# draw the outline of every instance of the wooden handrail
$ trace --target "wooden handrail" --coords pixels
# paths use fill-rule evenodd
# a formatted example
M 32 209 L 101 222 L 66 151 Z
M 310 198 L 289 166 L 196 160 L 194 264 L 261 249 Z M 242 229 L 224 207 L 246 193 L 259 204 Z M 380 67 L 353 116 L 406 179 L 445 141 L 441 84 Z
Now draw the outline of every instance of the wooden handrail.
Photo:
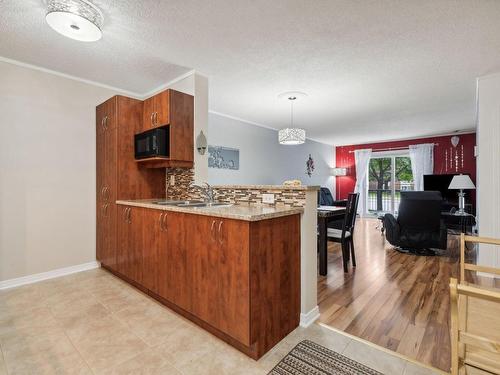
M 469 270 L 482 272 L 495 274 L 500 275 L 500 269 L 468 263 L 465 262 L 465 242 L 478 243 L 488 244 L 493 245 L 500 245 L 500 239 L 496 239 L 487 237 L 481 237 L 465 235 L 464 233 L 461 233 L 460 238 L 460 281 L 461 283 L 465 282 L 465 270 Z
M 476 287 L 465 285 L 459 284 L 455 287 L 459 295 L 462 294 L 471 297 L 485 299 L 495 302 L 500 302 L 500 293 L 494 291 L 482 289 Z

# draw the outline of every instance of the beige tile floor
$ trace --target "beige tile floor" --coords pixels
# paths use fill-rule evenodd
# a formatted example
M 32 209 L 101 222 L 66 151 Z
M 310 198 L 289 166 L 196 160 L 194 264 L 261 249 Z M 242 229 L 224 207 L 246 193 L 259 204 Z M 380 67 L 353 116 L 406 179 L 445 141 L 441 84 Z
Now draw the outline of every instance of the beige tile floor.
M 29 374 L 150 374 L 174 375 L 231 374 L 265 374 L 300 341 L 307 338 L 389 375 L 433 374 L 434 372 L 323 326 L 315 324 L 306 329 L 298 328 L 258 361 L 252 360 L 203 330 L 102 269 L 96 269 L 25 286 L 0 291 L 0 375 Z

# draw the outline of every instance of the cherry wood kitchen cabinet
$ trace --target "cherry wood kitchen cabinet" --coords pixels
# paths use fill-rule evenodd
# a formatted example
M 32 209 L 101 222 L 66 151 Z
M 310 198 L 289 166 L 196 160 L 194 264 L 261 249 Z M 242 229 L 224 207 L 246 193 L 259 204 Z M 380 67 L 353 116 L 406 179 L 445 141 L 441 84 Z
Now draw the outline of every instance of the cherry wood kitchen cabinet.
M 167 212 L 166 227 L 167 246 L 160 246 L 159 261 L 160 267 L 158 272 L 160 280 L 159 285 L 160 296 L 184 310 L 188 312 L 192 312 L 192 304 L 191 261 L 190 261 L 194 236 L 193 238 L 192 226 L 196 224 L 196 217 L 188 214 L 173 212 Z
M 143 276 L 144 274 L 143 240 L 142 231 L 145 209 L 136 207 L 128 207 L 120 211 L 120 216 L 118 220 L 117 253 L 117 265 L 116 270 L 131 280 L 140 285 L 144 284 Z
M 299 214 L 257 221 L 248 221 L 177 212 L 166 210 L 120 205 L 118 266 L 111 270 L 160 301 L 253 358 L 259 358 L 299 325 L 300 310 L 300 219 Z
M 140 129 L 142 122 L 143 105 L 142 101 L 122 96 L 115 96 L 96 107 L 96 257 L 102 264 L 111 268 L 116 268 L 117 236 L 117 224 L 120 213 L 115 202 L 119 199 L 161 198 L 165 196 L 165 172 L 161 170 L 139 168 L 134 157 L 134 134 Z
M 158 127 L 167 127 L 169 134 L 169 156 L 166 158 L 151 158 L 142 159 L 137 161 L 140 165 L 150 168 L 181 167 L 190 168 L 193 166 L 194 150 L 194 97 L 184 93 L 168 89 L 144 101 L 142 126 L 137 133 L 140 133 Z
M 246 345 L 250 345 L 250 329 L 248 324 L 250 311 L 249 276 L 249 234 L 250 226 L 248 222 L 243 221 L 204 216 L 197 216 L 196 225 L 192 228 L 195 244 L 192 248 L 191 262 L 192 266 L 192 313 L 211 325 Z
M 144 101 L 143 122 L 143 129 L 144 131 L 152 128 L 159 127 L 170 124 L 170 98 L 171 94 L 174 90 L 169 89 L 159 93 L 149 98 Z

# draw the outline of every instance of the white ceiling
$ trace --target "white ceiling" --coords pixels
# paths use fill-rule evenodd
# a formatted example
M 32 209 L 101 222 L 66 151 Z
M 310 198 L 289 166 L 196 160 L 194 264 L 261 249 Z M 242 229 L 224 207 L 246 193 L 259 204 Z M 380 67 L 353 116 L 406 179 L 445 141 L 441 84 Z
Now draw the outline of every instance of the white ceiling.
M 93 43 L 83 43 L 64 38 L 49 28 L 44 21 L 45 6 L 42 0 L 0 0 L 0 55 L 9 58 L 142 94 L 148 92 L 193 68 L 210 77 L 210 110 L 276 128 L 286 127 L 289 121 L 289 103 L 276 99 L 279 93 L 289 90 L 305 91 L 309 96 L 295 105 L 296 125 L 306 128 L 310 138 L 337 145 L 438 134 L 474 127 L 475 103 L 475 77 L 500 70 L 500 1 L 496 0 L 264 0 L 146 0 L 94 0 L 105 15 L 103 40 Z

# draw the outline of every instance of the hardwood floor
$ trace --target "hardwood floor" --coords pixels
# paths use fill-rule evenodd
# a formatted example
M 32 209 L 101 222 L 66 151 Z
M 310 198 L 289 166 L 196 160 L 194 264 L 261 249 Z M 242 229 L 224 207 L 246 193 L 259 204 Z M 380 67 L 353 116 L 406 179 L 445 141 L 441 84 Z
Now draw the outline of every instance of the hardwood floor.
M 374 219 L 360 219 L 356 224 L 354 239 L 355 243 L 357 267 L 354 271 L 351 265 L 347 274 L 343 273 L 340 246 L 334 243 L 329 243 L 328 252 L 328 276 L 318 278 L 318 299 L 321 322 L 419 361 L 446 371 L 450 369 L 449 302 L 449 278 L 458 276 L 458 239 L 454 236 L 449 236 L 448 250 L 445 255 L 430 257 L 402 254 L 394 250 L 377 228 L 378 221 Z

